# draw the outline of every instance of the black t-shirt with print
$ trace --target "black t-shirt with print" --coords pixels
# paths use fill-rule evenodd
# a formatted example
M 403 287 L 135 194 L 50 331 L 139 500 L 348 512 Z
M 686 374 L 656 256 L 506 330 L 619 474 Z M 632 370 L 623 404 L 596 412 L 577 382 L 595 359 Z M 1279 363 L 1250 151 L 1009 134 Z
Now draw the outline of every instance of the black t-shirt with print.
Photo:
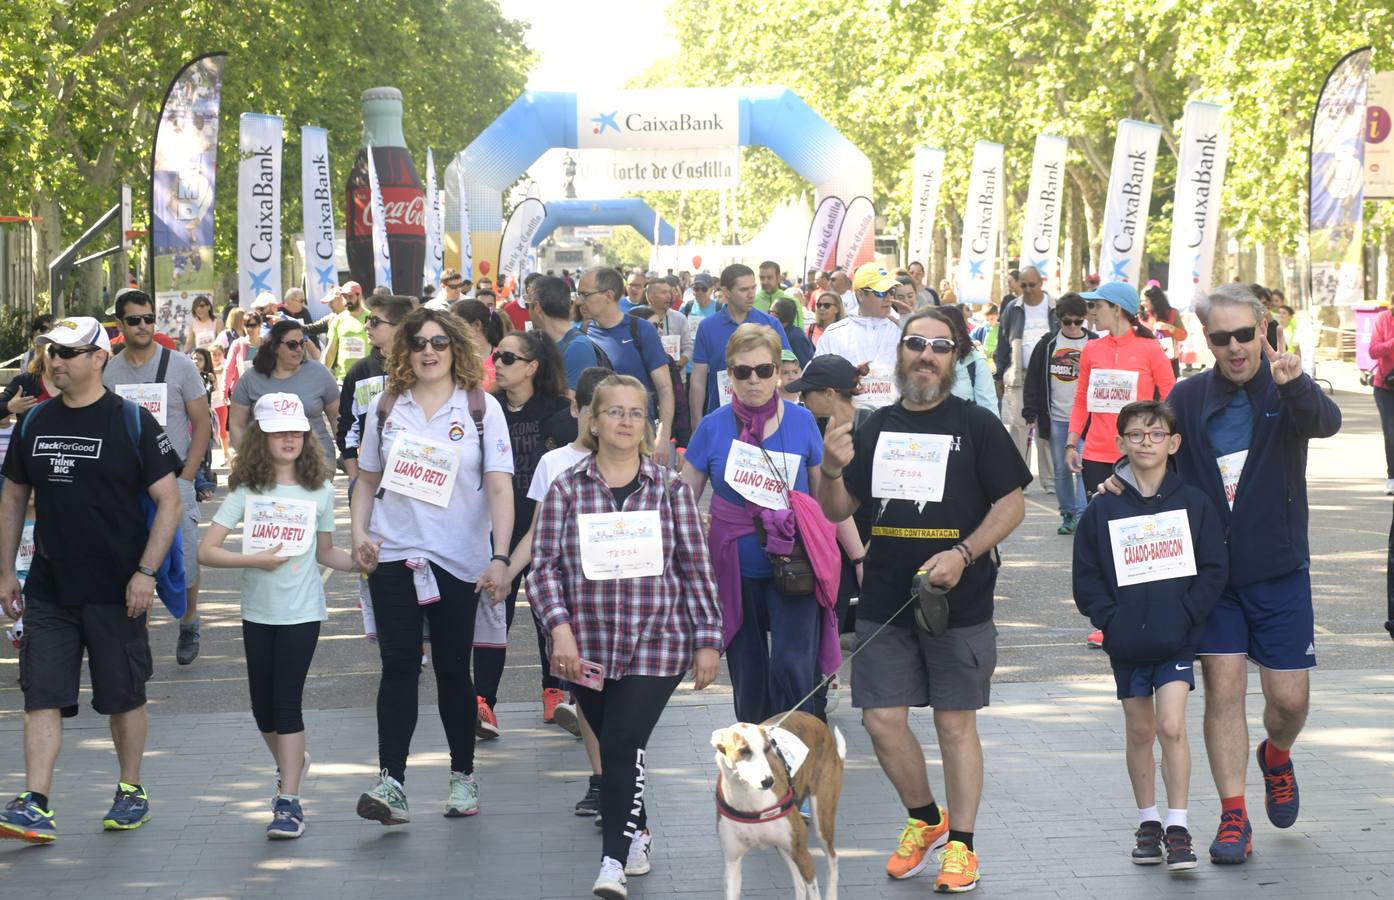
M 566 397 L 545 397 L 535 394 L 516 412 L 509 409 L 506 398 L 500 393 L 499 400 L 509 427 L 514 463 L 513 486 L 515 519 L 510 545 L 515 545 L 531 525 L 535 502 L 526 496 L 539 461 L 544 452 L 575 440 L 575 421 L 569 414 L 570 403 Z M 570 420 L 570 437 L 561 443 L 556 443 L 559 430 L 565 432 L 561 417 Z
M 149 534 L 140 497 L 158 480 L 180 470 L 180 462 L 163 430 L 149 412 L 139 408 L 140 426 L 139 449 L 134 445 L 123 407 L 127 402 L 108 390 L 99 400 L 80 408 L 69 408 L 57 397 L 32 411 L 22 434 L 16 429 L 2 468 L 7 481 L 33 486 L 36 509 L 36 545 L 38 554 L 48 560 L 55 575 L 59 603 L 68 607 L 90 603 L 125 603 L 125 585 L 138 566 Z
M 990 412 L 952 395 L 929 411 L 908 411 L 899 403 L 877 410 L 854 434 L 854 458 L 844 475 L 847 491 L 872 513 L 872 536 L 865 565 L 858 620 L 913 626 L 913 607 L 894 614 L 907 601 L 915 573 L 931 556 L 951 548 L 979 527 L 993 503 L 1031 482 L 1031 475 L 1002 423 Z M 880 435 L 887 432 L 951 435 L 942 501 L 921 503 L 900 499 L 877 499 L 871 493 L 874 456 Z M 958 584 L 948 593 L 951 627 L 971 626 L 992 619 L 996 564 L 978 547 L 980 558 L 964 572 Z

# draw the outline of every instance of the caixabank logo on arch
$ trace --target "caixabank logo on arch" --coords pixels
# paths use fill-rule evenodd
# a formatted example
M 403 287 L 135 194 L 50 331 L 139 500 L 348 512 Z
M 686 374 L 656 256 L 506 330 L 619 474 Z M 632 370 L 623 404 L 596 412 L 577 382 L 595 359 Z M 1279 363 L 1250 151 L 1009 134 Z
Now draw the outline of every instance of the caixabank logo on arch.
M 740 141 L 738 92 L 728 89 L 691 89 L 613 91 L 577 95 L 577 147 L 584 149 L 690 148 L 736 146 Z

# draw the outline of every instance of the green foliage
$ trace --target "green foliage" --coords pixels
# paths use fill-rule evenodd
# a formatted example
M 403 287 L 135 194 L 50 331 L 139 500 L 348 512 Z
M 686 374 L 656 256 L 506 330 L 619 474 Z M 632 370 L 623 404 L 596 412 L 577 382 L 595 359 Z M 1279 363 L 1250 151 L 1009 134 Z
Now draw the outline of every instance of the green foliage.
M 37 312 L 30 313 L 19 307 L 13 306 L 0 307 L 0 360 L 8 360 L 23 353 L 29 347 L 29 329 L 30 321 Z

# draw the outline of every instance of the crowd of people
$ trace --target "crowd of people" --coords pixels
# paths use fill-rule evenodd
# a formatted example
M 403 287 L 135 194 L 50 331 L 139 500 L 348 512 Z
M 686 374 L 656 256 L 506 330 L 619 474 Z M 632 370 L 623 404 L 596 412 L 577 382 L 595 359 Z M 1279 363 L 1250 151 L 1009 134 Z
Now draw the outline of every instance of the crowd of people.
M 359 797 L 357 815 L 390 827 L 411 821 L 406 785 L 424 653 L 433 669 L 450 762 L 444 816 L 480 813 L 475 744 L 506 733 L 496 709 L 515 610 L 524 597 L 536 635 L 542 719 L 581 737 L 592 775 L 574 811 L 599 823 L 603 842 L 594 894 L 617 899 L 651 867 L 647 742 L 687 672 L 697 691 L 714 682 L 725 656 L 737 720 L 758 723 L 795 709 L 824 717 L 840 703 L 839 668 L 851 656 L 851 697 L 907 817 L 885 872 L 907 879 L 937 863 L 936 891 L 969 892 L 982 876 L 973 838 L 985 771 L 976 713 L 988 705 L 997 656 L 994 596 L 1002 543 L 1022 524 L 1031 474 L 1059 505 L 1059 535 L 1072 536 L 1074 600 L 1110 659 L 1127 724 L 1126 760 L 1139 814 L 1133 862 L 1195 867 L 1187 814 L 1190 759 L 1183 712 L 1198 660 L 1207 686 L 1205 740 L 1223 814 L 1208 854 L 1214 863 L 1243 863 L 1253 844 L 1243 785 L 1250 746 L 1245 714 L 1246 659 L 1262 668 L 1265 737 L 1256 748 L 1270 822 L 1283 829 L 1298 819 L 1298 789 L 1291 752 L 1306 717 L 1308 672 L 1315 664 L 1305 485 L 1306 442 L 1336 433 L 1341 413 L 1303 370 L 1262 297 L 1245 285 L 1219 287 L 1196 310 L 1215 364 L 1179 382 L 1178 347 L 1186 329 L 1159 287 L 1110 283 L 1051 297 L 1035 269 L 1016 271 L 1001 305 L 960 308 L 949 284 L 929 288 L 922 263 L 897 271 L 875 263 L 791 281 L 771 262 L 691 275 L 592 269 L 499 286 L 448 270 L 426 301 L 346 283 L 330 295 L 331 314 L 315 321 L 300 290 L 231 304 L 220 321 L 205 297 L 193 303 L 193 327 L 182 351 L 157 334 L 153 299 L 137 289 L 116 296 L 114 335 L 94 318 L 39 322 L 29 368 L 0 397 L 14 424 L 0 490 L 0 601 L 20 621 L 27 785 L 0 815 L 0 836 L 48 843 L 58 836 L 50 795 L 64 718 L 77 713 L 80 659 L 88 655 L 95 711 L 110 717 L 120 774 L 106 829 L 134 830 L 151 816 L 140 769 L 146 729 L 145 684 L 153 670 L 146 622 L 156 595 L 180 621 L 176 664 L 191 665 L 200 654 L 199 567 L 241 570 L 243 643 L 252 716 L 276 766 L 268 838 L 298 838 L 307 828 L 301 788 L 312 760 L 301 705 L 327 605 L 319 565 L 356 574 L 365 632 L 379 654 L 377 777 Z M 909 709 L 932 707 L 946 801 L 938 803 Z M 199 505 L 213 496 L 212 446 L 230 460 L 226 495 L 206 526 Z M 336 547 L 334 476 L 346 475 L 351 528 Z M 1167 811 L 1157 810 L 1153 750 L 1160 739 Z M 1394 324 L 1377 331 L 1380 360 L 1394 357 Z

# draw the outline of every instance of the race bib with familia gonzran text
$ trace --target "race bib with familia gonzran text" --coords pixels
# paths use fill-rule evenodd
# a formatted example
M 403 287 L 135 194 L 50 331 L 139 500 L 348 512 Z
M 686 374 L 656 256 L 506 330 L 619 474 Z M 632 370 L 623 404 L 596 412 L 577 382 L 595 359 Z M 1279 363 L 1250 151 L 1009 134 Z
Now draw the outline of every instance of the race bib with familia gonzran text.
M 1091 413 L 1117 414 L 1127 405 L 1138 399 L 1139 373 L 1134 371 L 1101 369 L 1096 369 L 1091 372 L 1087 397 L 1087 411 Z

